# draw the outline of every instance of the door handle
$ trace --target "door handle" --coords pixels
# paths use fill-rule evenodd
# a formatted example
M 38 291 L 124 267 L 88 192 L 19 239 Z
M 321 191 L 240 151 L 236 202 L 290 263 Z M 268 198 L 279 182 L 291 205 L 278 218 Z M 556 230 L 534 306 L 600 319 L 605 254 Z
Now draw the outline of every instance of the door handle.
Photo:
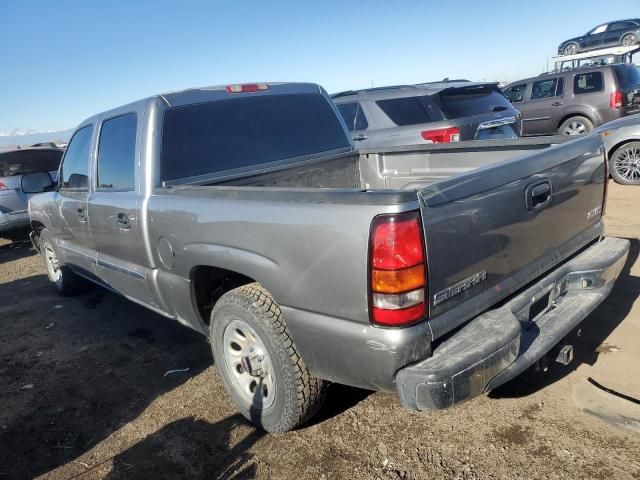
M 86 213 L 84 208 L 77 208 L 77 216 L 80 222 L 86 222 L 87 220 Z
M 550 204 L 553 197 L 552 196 L 553 191 L 551 183 L 548 181 L 541 181 L 527 186 L 525 193 L 526 208 L 529 210 L 538 210 L 543 208 Z
M 366 135 L 360 134 L 352 137 L 353 140 L 356 141 L 362 141 L 367 139 L 368 137 Z
M 555 107 L 563 105 L 563 102 L 555 102 L 551 104 Z
M 131 228 L 131 224 L 129 216 L 125 213 L 121 212 L 117 214 L 117 224 L 119 228 L 124 229 L 129 229 Z

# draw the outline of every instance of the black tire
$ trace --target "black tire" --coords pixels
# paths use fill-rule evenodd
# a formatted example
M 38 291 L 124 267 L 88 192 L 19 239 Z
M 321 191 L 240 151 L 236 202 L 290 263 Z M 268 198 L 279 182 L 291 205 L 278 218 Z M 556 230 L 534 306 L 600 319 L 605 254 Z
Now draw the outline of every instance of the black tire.
M 610 155 L 609 166 L 609 172 L 616 183 L 627 185 L 640 185 L 640 142 L 636 141 L 627 143 L 619 147 Z
M 325 382 L 310 375 L 292 340 L 280 309 L 271 296 L 259 283 L 253 283 L 229 291 L 218 300 L 211 314 L 210 335 L 214 361 L 227 391 L 240 413 L 257 427 L 270 432 L 284 432 L 294 429 L 308 420 L 319 410 L 324 400 L 326 386 Z M 246 368 L 255 365 L 253 357 L 249 360 L 237 343 L 235 355 L 229 348 L 234 344 L 225 339 L 235 335 L 237 325 L 249 327 L 242 337 L 257 337 L 264 356 L 265 371 L 260 368 L 258 377 Z M 253 383 L 259 382 L 253 391 L 250 383 L 247 390 L 242 387 L 253 378 Z M 266 393 L 263 383 L 273 385 L 273 389 Z M 267 394 L 274 394 L 270 401 Z M 231 332 L 225 337 L 228 327 Z M 229 365 L 237 358 L 235 365 Z M 261 355 L 259 361 L 264 361 Z
M 625 35 L 621 40 L 621 45 L 624 46 L 630 46 L 637 45 L 638 43 L 638 39 L 637 35 L 636 35 L 632 33 Z
M 579 45 L 576 43 L 568 43 L 563 49 L 563 55 L 573 55 L 579 53 Z
M 82 292 L 87 285 L 87 281 L 73 272 L 69 267 L 59 264 L 57 251 L 46 229 L 42 229 L 40 233 L 38 242 L 41 256 L 43 259 L 49 280 L 53 283 L 58 293 L 64 296 L 71 296 Z M 57 268 L 51 263 L 55 261 Z M 49 258 L 52 254 L 54 258 Z
M 587 118 L 583 116 L 577 115 L 571 117 L 567 119 L 562 123 L 558 129 L 558 134 L 564 136 L 583 135 L 587 134 L 593 130 L 594 124 Z

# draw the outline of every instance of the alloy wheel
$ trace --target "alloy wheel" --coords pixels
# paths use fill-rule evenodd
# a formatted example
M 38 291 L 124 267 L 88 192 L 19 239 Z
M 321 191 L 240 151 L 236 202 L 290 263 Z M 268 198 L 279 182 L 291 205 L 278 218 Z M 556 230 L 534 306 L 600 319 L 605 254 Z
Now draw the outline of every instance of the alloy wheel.
M 633 146 L 626 149 L 618 154 L 614 162 L 614 169 L 619 176 L 627 181 L 635 183 L 640 182 L 640 148 Z

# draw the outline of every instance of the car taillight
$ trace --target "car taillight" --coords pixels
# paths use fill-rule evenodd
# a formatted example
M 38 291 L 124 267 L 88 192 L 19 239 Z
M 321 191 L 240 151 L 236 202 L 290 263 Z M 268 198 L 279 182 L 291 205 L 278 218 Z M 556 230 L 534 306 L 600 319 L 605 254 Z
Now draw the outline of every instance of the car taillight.
M 616 92 L 611 93 L 610 98 L 610 108 L 620 108 L 622 107 L 623 99 L 623 93 L 618 91 Z
M 269 86 L 264 83 L 258 83 L 256 84 L 242 84 L 230 85 L 226 86 L 226 91 L 229 93 L 252 93 L 254 92 L 268 90 Z
M 455 142 L 460 141 L 460 130 L 456 127 L 449 128 L 421 131 L 421 135 L 424 140 L 431 141 L 434 143 L 444 143 Z
M 427 317 L 426 289 L 427 279 L 425 263 L 425 250 L 422 229 L 418 211 L 397 214 L 381 215 L 373 220 L 371 228 L 369 262 L 370 307 L 370 319 L 373 324 L 383 326 L 406 326 L 417 322 Z
M 0 182 L 0 191 L 5 190 L 9 190 L 9 189 L 4 183 Z

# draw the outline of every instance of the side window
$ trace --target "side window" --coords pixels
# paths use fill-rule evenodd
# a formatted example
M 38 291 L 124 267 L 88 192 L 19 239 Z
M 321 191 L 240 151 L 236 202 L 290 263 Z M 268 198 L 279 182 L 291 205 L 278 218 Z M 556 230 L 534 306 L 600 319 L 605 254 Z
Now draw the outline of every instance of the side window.
M 60 189 L 86 190 L 88 187 L 89 161 L 93 126 L 86 126 L 77 131 L 72 138 L 66 150 L 63 160 L 61 171 L 61 178 Z
M 104 121 L 101 128 L 98 149 L 97 188 L 104 189 L 133 190 L 135 186 L 135 154 L 137 117 L 135 113 L 130 113 Z
M 521 84 L 509 88 L 503 92 L 504 94 L 511 102 L 516 103 L 522 101 L 523 99 L 526 88 L 526 84 Z
M 351 131 L 363 130 L 368 127 L 368 123 L 361 106 L 357 101 L 352 103 L 343 103 L 337 105 L 338 109 L 342 116 L 350 132 Z
M 573 89 L 574 87 L 574 94 L 578 95 L 579 94 L 590 93 L 599 91 L 603 90 L 603 77 L 602 72 L 589 72 L 591 73 L 586 73 L 575 75 Z
M 604 24 L 606 25 L 601 25 L 597 27 L 588 33 L 588 35 L 593 35 L 602 33 L 606 30 L 608 25 Z
M 557 78 L 540 80 L 533 83 L 532 88 L 531 96 L 531 100 L 548 98 L 556 96 Z
M 427 109 L 431 106 L 422 101 L 420 97 L 402 97 L 398 98 L 379 100 L 375 102 L 390 119 L 394 123 L 399 126 L 411 125 L 431 122 L 433 120 L 431 115 Z
M 610 23 L 608 31 L 614 30 L 618 30 L 629 29 L 636 27 L 635 26 L 632 22 L 615 22 L 611 24 Z

